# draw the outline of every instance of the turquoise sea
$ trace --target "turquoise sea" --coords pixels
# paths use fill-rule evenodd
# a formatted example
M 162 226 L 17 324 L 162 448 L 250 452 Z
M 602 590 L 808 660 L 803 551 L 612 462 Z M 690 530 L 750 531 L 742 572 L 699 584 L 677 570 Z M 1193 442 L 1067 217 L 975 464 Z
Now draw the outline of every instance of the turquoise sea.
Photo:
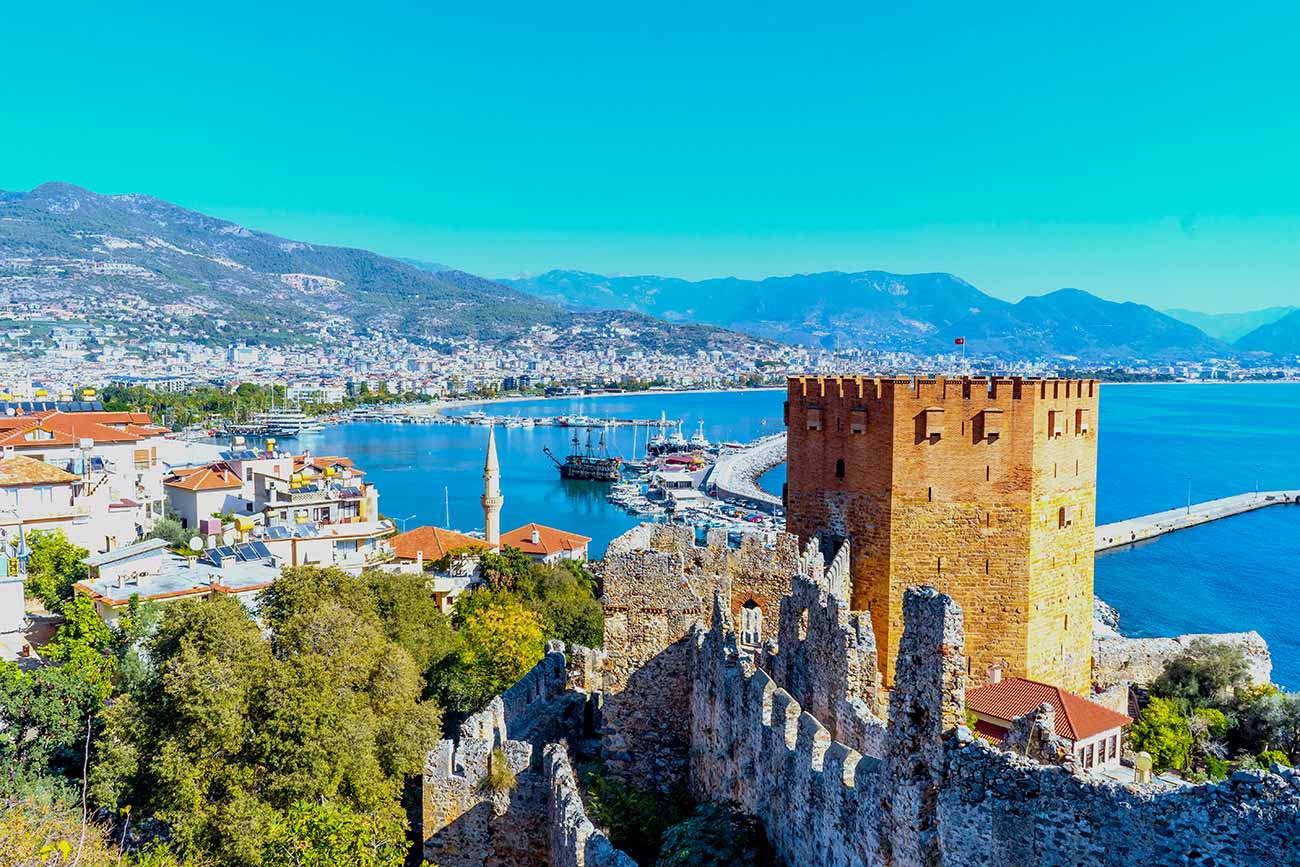
M 1193 502 L 1254 489 L 1300 488 L 1300 384 L 1253 385 L 1107 385 L 1102 388 L 1099 449 L 1098 520 L 1103 523 L 1185 504 L 1190 483 Z M 1300 594 L 1300 506 L 1278 506 L 1174 534 L 1137 546 L 1097 557 L 1096 593 L 1121 611 L 1123 632 L 1136 636 L 1257 629 L 1271 645 L 1277 683 L 1300 689 L 1300 626 L 1290 602 Z M 479 499 L 486 429 L 479 426 L 359 423 L 336 426 L 299 441 L 317 453 L 348 454 L 380 485 L 382 512 L 412 525 L 445 522 L 464 531 L 482 527 Z M 563 457 L 572 431 L 554 427 L 496 428 L 503 478 L 503 530 L 533 521 L 593 536 L 592 554 L 599 557 L 608 541 L 638 521 L 607 503 L 599 483 L 561 482 L 542 446 Z M 579 413 L 594 417 L 681 418 L 688 436 L 703 419 L 705 435 L 714 440 L 746 440 L 781 429 L 783 390 L 707 394 L 649 394 L 494 404 L 491 413 L 542 416 Z M 631 453 L 632 429 L 614 429 L 611 452 Z M 785 471 L 782 466 L 763 479 L 764 486 L 779 494 Z

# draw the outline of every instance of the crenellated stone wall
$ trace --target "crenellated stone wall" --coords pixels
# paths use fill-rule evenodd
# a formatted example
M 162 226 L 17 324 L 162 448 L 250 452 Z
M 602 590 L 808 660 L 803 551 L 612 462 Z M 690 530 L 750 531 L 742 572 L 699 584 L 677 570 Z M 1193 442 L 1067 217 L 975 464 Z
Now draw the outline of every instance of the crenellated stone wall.
M 561 642 L 551 642 L 543 659 L 519 681 L 462 724 L 457 739 L 442 739 L 427 756 L 423 775 L 423 858 L 442 867 L 522 867 L 548 864 L 569 867 L 629 867 L 633 862 L 615 849 L 586 820 L 568 762 L 568 744 L 577 744 L 584 735 L 604 654 L 577 646 L 567 659 Z M 486 782 L 496 762 L 502 762 L 514 776 L 514 786 L 495 792 Z
M 994 747 L 964 727 L 967 674 L 963 610 L 955 600 L 929 586 L 905 592 L 893 688 L 886 697 L 880 685 L 871 621 L 849 610 L 848 548 L 842 547 L 827 567 L 815 539 L 799 551 L 785 541 L 778 555 L 730 549 L 702 551 L 674 531 L 638 529 L 612 547 L 603 571 L 608 645 L 604 654 L 577 648 L 568 660 L 556 644 L 534 670 L 430 754 L 425 782 L 425 856 L 442 867 L 633 867 L 592 823 L 583 806 L 568 747 L 603 721 L 605 760 L 636 780 L 669 789 L 686 783 L 698 799 L 735 802 L 762 823 L 782 867 L 1129 867 L 1300 867 L 1300 772 L 1275 766 L 1272 773 L 1238 771 L 1225 783 L 1180 788 L 1117 783 L 1049 762 L 1056 747 L 1048 708 L 1015 722 L 1009 740 L 1018 752 Z M 734 596 L 745 577 L 725 577 L 738 556 L 767 583 L 781 570 L 788 589 L 763 649 L 742 646 L 733 625 Z M 517 776 L 512 791 L 493 793 L 480 786 L 496 750 Z M 619 688 L 600 704 L 598 686 Z M 1128 689 L 1116 689 L 1110 701 L 1121 702 Z
M 962 726 L 965 680 L 961 611 L 952 599 L 929 588 L 909 590 L 904 600 L 904 626 L 882 760 L 867 757 L 831 736 L 831 732 L 761 669 L 748 666 L 720 609 L 710 630 L 695 632 L 695 677 L 691 705 L 691 783 L 698 797 L 735 801 L 764 824 L 781 865 L 889 865 L 893 867 L 1081 867 L 1085 865 L 1199 865 L 1203 867 L 1284 867 L 1300 863 L 1300 772 L 1275 766 L 1274 773 L 1240 771 L 1225 783 L 1175 789 L 1159 785 L 1122 785 L 996 749 Z
M 607 657 L 603 687 L 603 754 L 611 771 L 640 785 L 667 791 L 687 779 L 689 718 L 680 710 L 690 688 L 692 658 L 688 636 L 695 625 L 707 623 L 715 595 L 724 600 L 733 616 L 750 601 L 762 612 L 762 639 L 774 638 L 781 601 L 801 563 L 796 539 L 783 535 L 774 548 L 766 548 L 755 538 L 746 538 L 738 548 L 729 547 L 725 532 L 711 532 L 706 545 L 697 545 L 691 528 L 668 525 L 640 525 L 612 542 L 598 571 L 604 589 L 605 645 Z

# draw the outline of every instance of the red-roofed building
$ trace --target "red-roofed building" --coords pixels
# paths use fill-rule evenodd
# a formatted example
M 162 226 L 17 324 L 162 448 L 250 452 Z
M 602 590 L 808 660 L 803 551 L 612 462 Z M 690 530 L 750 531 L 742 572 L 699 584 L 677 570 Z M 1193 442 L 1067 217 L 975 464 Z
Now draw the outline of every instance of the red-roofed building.
M 0 416 L 0 447 L 7 454 L 42 461 L 82 479 L 83 495 L 119 505 L 107 519 L 91 504 L 93 533 L 87 529 L 76 542 L 94 552 L 129 542 L 140 532 L 148 531 L 164 512 L 163 484 L 164 469 L 159 460 L 159 451 L 169 430 L 153 423 L 147 413 L 98 411 L 81 412 L 41 411 Z M 88 523 L 84 517 L 78 526 Z M 135 504 L 128 509 L 121 504 Z
M 535 561 L 553 565 L 562 560 L 574 560 L 585 561 L 587 557 L 587 547 L 592 538 L 534 523 L 530 523 L 511 531 L 501 534 L 500 541 L 502 547 L 515 547 Z
M 1080 767 L 1087 769 L 1119 763 L 1123 728 L 1133 721 L 1130 717 L 1050 684 L 1017 677 L 1012 677 L 967 691 L 967 707 L 976 718 L 975 732 L 995 743 L 1000 743 L 1014 720 L 1033 712 L 1045 703 L 1054 707 L 1055 733 L 1069 744 Z
M 403 571 L 425 572 L 440 560 L 447 559 L 445 569 L 427 574 L 434 597 L 444 612 L 450 613 L 456 598 L 479 581 L 478 554 L 490 550 L 490 546 L 482 539 L 438 527 L 421 526 L 392 537 L 388 540 L 399 568 Z

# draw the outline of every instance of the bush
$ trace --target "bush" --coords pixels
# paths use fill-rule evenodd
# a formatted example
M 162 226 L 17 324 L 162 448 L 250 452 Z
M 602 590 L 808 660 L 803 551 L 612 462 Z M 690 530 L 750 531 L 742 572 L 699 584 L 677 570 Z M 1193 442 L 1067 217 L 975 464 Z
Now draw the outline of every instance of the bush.
M 1265 750 L 1256 756 L 1256 760 L 1262 769 L 1270 769 L 1272 764 L 1276 763 L 1285 767 L 1291 767 L 1292 764 L 1287 754 L 1279 750 Z
M 501 795 L 514 789 L 517 783 L 516 774 L 510 769 L 507 758 L 503 750 L 499 748 L 493 750 L 490 756 L 488 771 L 479 782 L 480 790 L 486 794 L 495 795 Z
M 612 844 L 627 853 L 637 864 L 650 865 L 656 863 L 665 831 L 690 815 L 693 805 L 685 792 L 677 791 L 666 796 L 630 785 L 609 774 L 603 764 L 595 763 L 581 768 L 581 774 L 586 790 L 588 812 L 594 823 L 605 829 Z
M 1181 714 L 1175 701 L 1162 698 L 1152 698 L 1130 730 L 1130 740 L 1135 751 L 1146 751 L 1152 756 L 1154 770 L 1181 769 L 1186 766 L 1192 746 L 1192 738 L 1187 719 Z
M 1230 768 L 1227 761 L 1213 756 L 1207 756 L 1205 760 L 1206 773 L 1210 780 L 1215 781 L 1223 780 L 1227 778 Z
M 654 867 L 767 867 L 775 862 L 760 823 L 753 817 L 741 813 L 735 804 L 702 804 L 690 818 L 668 829 L 663 836 L 661 851 Z
M 1184 711 L 1197 707 L 1220 707 L 1231 703 L 1237 692 L 1250 684 L 1249 667 L 1242 647 L 1214 641 L 1207 638 L 1197 638 L 1181 653 L 1170 661 L 1151 687 L 1152 695 L 1177 701 Z

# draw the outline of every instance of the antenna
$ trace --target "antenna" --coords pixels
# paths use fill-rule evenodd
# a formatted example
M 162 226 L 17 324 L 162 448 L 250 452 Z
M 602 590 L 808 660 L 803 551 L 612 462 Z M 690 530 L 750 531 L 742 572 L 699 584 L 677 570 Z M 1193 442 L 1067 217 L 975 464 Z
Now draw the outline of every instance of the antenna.
M 445 511 L 445 526 L 449 529 L 451 528 L 449 498 L 449 487 L 444 485 Z
M 404 518 L 400 518 L 394 519 L 401 522 L 402 526 L 402 531 L 404 534 L 405 530 L 406 522 L 417 516 L 413 514 Z

